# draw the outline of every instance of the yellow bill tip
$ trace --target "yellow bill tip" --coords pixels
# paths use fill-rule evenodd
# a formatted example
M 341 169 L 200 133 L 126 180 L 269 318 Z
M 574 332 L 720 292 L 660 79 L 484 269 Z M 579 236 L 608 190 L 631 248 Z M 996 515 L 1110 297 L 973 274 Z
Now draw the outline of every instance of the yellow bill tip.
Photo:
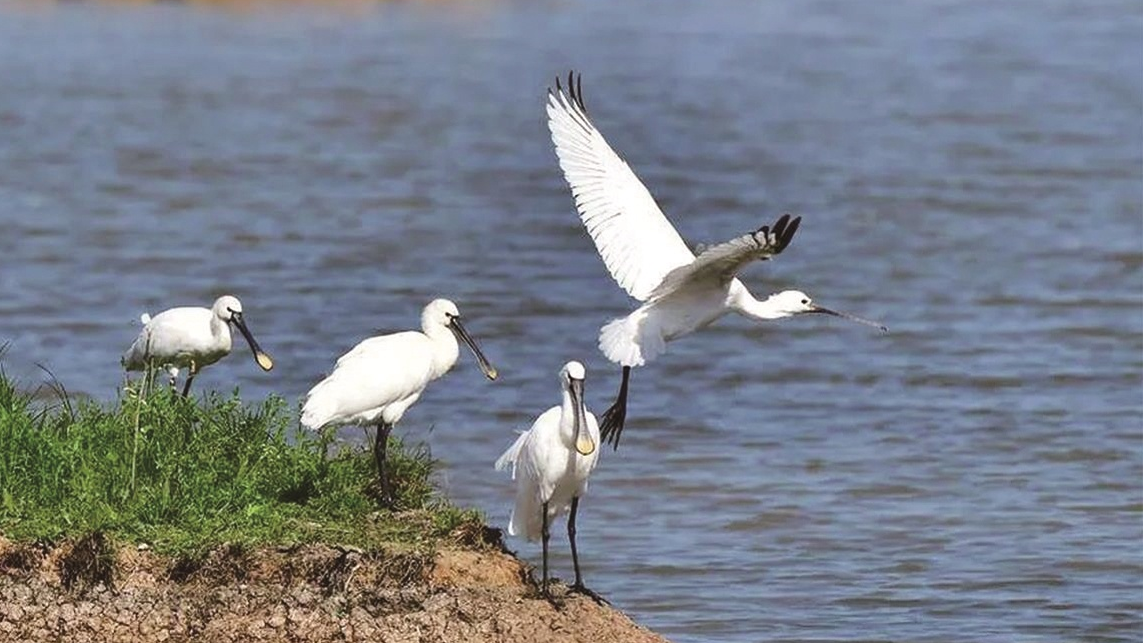
M 588 456 L 595 452 L 596 446 L 595 441 L 588 438 L 582 438 L 582 437 L 576 441 L 576 449 L 579 454 L 584 456 Z
M 496 380 L 498 377 L 498 372 L 496 368 L 490 367 L 486 372 L 486 376 L 491 380 Z
M 273 367 L 273 360 L 269 355 L 263 352 L 259 352 L 256 356 L 256 363 L 265 371 L 270 371 Z

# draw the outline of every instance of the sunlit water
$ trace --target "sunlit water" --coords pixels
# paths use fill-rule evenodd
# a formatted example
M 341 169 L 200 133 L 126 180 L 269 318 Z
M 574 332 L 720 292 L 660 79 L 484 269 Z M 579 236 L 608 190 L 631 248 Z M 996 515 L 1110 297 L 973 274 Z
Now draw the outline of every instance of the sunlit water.
M 3 368 L 30 384 L 41 380 L 40 363 L 72 390 L 109 400 L 121 380 L 117 357 L 135 336 L 139 313 L 235 293 L 277 368 L 263 375 L 243 350 L 202 374 L 195 386 L 299 399 L 343 351 L 372 332 L 415 327 L 421 306 L 438 294 L 455 298 L 503 379 L 487 383 L 468 357 L 409 413 L 397 432 L 432 447 L 450 494 L 505 524 L 512 490 L 491 462 L 537 413 L 558 400 L 557 368 L 569 357 L 587 362 L 590 404 L 600 412 L 613 396 L 618 374 L 595 350 L 596 328 L 631 305 L 609 279 L 577 220 L 543 125 L 543 91 L 561 71 L 579 69 L 595 121 L 641 176 L 689 240 L 720 241 L 794 211 L 806 219 L 788 253 L 745 276 L 757 295 L 796 285 L 826 304 L 886 321 L 890 335 L 821 317 L 758 325 L 734 317 L 673 345 L 664 359 L 634 373 L 629 425 L 621 451 L 605 453 L 581 511 L 580 539 L 588 582 L 641 622 L 677 641 L 1139 641 L 1143 636 L 1143 10 L 1135 2 L 731 2 L 383 5 L 353 13 L 74 6 L 0 12 L 0 341 L 11 342 Z M 559 528 L 557 572 L 571 574 Z M 538 548 L 513 541 L 531 559 Z

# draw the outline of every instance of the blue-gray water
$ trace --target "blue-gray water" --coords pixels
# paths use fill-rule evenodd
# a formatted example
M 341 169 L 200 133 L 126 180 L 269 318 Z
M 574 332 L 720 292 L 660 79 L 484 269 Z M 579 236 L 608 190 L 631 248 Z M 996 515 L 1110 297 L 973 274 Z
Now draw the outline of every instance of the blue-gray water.
M 491 462 L 534 415 L 559 398 L 555 371 L 569 357 L 586 361 L 591 405 L 601 411 L 613 396 L 618 374 L 595 350 L 596 328 L 631 305 L 608 277 L 580 226 L 547 139 L 543 92 L 558 73 L 579 69 L 595 122 L 634 167 L 688 240 L 724 240 L 792 211 L 806 218 L 789 251 L 744 277 L 757 295 L 798 286 L 822 303 L 886 321 L 890 334 L 818 317 L 758 325 L 733 317 L 672 345 L 666 357 L 634 373 L 629 426 L 620 452 L 605 452 L 579 520 L 587 581 L 640 621 L 677 641 L 1143 641 L 1143 8 L 1135 2 L 933 0 L 928 2 L 670 2 L 381 5 L 353 12 L 66 6 L 0 10 L 0 341 L 11 342 L 4 369 L 33 384 L 41 362 L 72 390 L 110 399 L 121 379 L 117 358 L 135 335 L 139 313 L 236 293 L 277 368 L 263 375 L 243 351 L 205 372 L 195 386 L 299 398 L 346 348 L 375 331 L 414 327 L 423 304 L 438 294 L 454 298 L 504 376 L 489 384 L 467 358 L 408 414 L 398 432 L 431 445 L 450 494 L 504 524 L 512 490 Z M 571 574 L 561 528 L 557 572 Z M 513 541 L 533 561 L 537 547 Z

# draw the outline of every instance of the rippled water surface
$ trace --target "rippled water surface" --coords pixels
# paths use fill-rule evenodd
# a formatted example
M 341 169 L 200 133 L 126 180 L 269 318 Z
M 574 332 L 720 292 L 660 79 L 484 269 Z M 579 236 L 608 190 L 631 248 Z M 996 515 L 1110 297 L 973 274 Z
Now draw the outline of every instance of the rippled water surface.
M 576 68 L 597 124 L 640 174 L 688 240 L 724 240 L 791 210 L 806 218 L 789 252 L 744 276 L 757 295 L 797 286 L 826 304 L 886 321 L 891 334 L 816 317 L 759 325 L 734 317 L 672 345 L 665 358 L 635 373 L 624 449 L 605 453 L 581 512 L 580 539 L 588 582 L 641 622 L 677 641 L 1139 641 L 1143 635 L 1143 13 L 1138 2 L 1008 2 L 668 2 L 382 5 L 350 13 L 79 6 L 2 10 L 0 19 L 0 341 L 11 342 L 4 369 L 30 383 L 44 364 L 74 391 L 110 399 L 121 379 L 117 359 L 136 333 L 138 313 L 240 294 L 252 328 L 278 361 L 272 374 L 261 374 L 244 352 L 206 371 L 195 386 L 299 398 L 342 351 L 374 331 L 413 327 L 423 304 L 438 294 L 456 299 L 504 377 L 484 382 L 468 357 L 408 414 L 398 432 L 431 446 L 451 495 L 505 523 L 512 491 L 491 464 L 513 435 L 559 396 L 555 372 L 568 357 L 587 362 L 591 405 L 599 412 L 613 395 L 618 373 L 594 350 L 597 328 L 631 304 L 608 277 L 580 226 L 548 141 L 542 104 L 554 75 Z M 571 574 L 561 536 L 556 569 Z M 515 541 L 524 555 L 538 560 L 537 547 Z

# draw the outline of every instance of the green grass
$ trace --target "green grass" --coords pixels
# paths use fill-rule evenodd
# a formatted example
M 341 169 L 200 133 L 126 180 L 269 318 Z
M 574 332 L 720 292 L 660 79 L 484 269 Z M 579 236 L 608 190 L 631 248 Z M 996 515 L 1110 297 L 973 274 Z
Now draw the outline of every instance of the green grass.
M 371 548 L 401 543 L 432 546 L 461 526 L 482 524 L 478 513 L 453 507 L 436 493 L 431 482 L 433 462 L 424 450 L 407 451 L 392 437 L 388 452 L 398 511 L 380 510 L 370 492 L 375 470 L 369 450 L 330 443 L 330 439 L 299 430 L 286 402 L 276 396 L 255 404 L 243 404 L 235 391 L 230 397 L 208 392 L 186 400 L 159 384 L 142 392 L 133 384 L 112 404 L 72 400 L 58 384 L 53 395 L 38 397 L 20 388 L 0 371 L 0 532 L 13 541 L 56 540 L 101 532 L 120 542 L 147 543 L 162 554 L 199 553 L 222 543 L 249 545 L 290 545 L 317 542 Z

